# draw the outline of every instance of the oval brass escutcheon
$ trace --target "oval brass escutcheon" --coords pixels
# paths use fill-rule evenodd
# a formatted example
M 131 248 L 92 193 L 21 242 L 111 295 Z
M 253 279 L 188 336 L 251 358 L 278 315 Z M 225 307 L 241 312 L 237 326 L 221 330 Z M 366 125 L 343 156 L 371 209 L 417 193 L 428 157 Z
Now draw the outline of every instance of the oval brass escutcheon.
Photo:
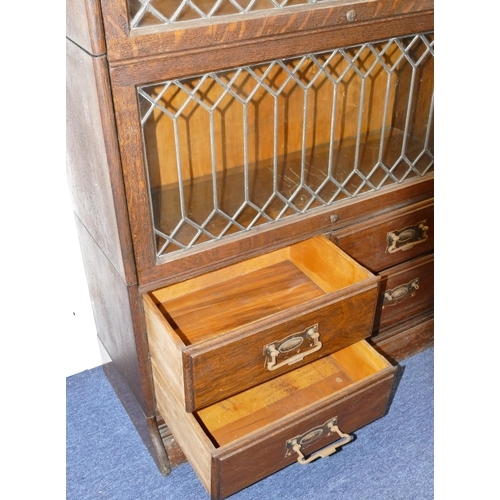
M 415 230 L 413 229 L 408 229 L 399 234 L 399 241 L 401 242 L 405 242 L 409 240 L 415 236 Z
M 415 296 L 416 292 L 419 288 L 419 278 L 416 278 L 407 283 L 399 285 L 392 289 L 386 290 L 384 294 L 383 307 L 388 306 L 395 305 L 411 297 Z
M 318 439 L 320 438 L 323 433 L 323 428 L 317 428 L 319 429 L 315 429 L 308 433 L 300 439 L 299 443 L 302 445 L 307 445 L 312 443 Z
M 337 424 L 337 416 L 326 422 L 322 425 L 308 431 L 301 435 L 288 440 L 285 445 L 286 449 L 285 458 L 294 453 L 298 454 L 297 462 L 303 465 L 307 464 L 319 458 L 323 458 L 332 454 L 341 446 L 351 441 L 352 437 L 348 434 L 343 433 L 339 428 Z M 304 446 L 309 445 L 316 441 L 322 436 L 328 436 L 335 433 L 341 438 L 322 449 L 315 452 L 308 457 L 304 455 L 301 448 Z
M 304 340 L 303 337 L 295 337 L 285 341 L 278 349 L 281 353 L 288 352 L 298 347 L 302 344 Z
M 408 250 L 412 248 L 416 245 L 424 242 L 428 238 L 427 233 L 429 228 L 427 225 L 427 220 L 423 220 L 414 225 L 405 227 L 398 230 L 388 232 L 386 237 L 387 239 L 386 253 L 394 253 L 401 250 L 402 251 Z
M 300 361 L 306 356 L 317 351 L 323 346 L 319 339 L 318 324 L 314 324 L 297 333 L 290 335 L 279 341 L 275 341 L 264 346 L 263 351 L 265 358 L 265 365 L 268 370 L 275 370 L 285 365 L 289 365 Z
M 392 298 L 393 300 L 397 300 L 400 299 L 408 294 L 408 288 L 404 286 L 403 287 L 399 287 L 394 290 L 392 294 Z

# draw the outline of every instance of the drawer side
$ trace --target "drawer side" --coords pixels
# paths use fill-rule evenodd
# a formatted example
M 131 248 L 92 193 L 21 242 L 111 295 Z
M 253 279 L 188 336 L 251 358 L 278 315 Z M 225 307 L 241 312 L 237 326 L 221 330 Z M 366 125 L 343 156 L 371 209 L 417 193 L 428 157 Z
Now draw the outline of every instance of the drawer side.
M 152 362 L 154 362 L 157 370 L 166 379 L 171 381 L 172 385 L 172 390 L 184 405 L 183 367 L 182 360 L 182 344 L 175 334 L 172 330 L 169 324 L 155 303 L 149 295 L 144 294 L 143 299 L 145 318 L 148 335 L 149 348 Z
M 210 492 L 211 474 L 211 456 L 214 450 L 214 446 L 200 427 L 194 416 L 190 413 L 185 412 L 183 405 L 178 400 L 173 393 L 172 388 L 167 379 L 163 378 L 153 360 L 152 365 L 158 411 L 165 421 L 188 460 L 200 479 L 205 488 Z

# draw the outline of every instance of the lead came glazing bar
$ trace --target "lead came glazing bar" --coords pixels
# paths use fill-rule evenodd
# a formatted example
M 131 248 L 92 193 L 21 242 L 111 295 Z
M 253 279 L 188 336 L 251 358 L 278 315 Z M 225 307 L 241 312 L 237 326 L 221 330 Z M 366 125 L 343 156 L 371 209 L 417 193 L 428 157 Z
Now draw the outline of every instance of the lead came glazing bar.
M 329 206 L 340 200 L 356 197 L 408 179 L 423 176 L 433 171 L 433 34 L 422 34 L 273 61 L 139 87 L 138 94 L 154 231 L 158 258 L 247 231 L 260 226 Z
M 383 123 L 379 144 L 379 151 L 377 165 L 373 166 L 376 168 L 383 163 L 384 148 L 386 133 L 386 127 L 388 112 L 392 77 L 393 73 L 392 70 L 388 70 L 387 78 L 387 82 L 385 91 L 385 95 L 383 112 L 382 125 Z M 384 183 L 390 175 L 396 182 L 397 180 L 393 175 L 390 170 L 385 173 Z
M 426 152 L 430 154 L 429 148 L 431 131 L 433 126 L 434 108 L 434 94 L 433 92 L 432 96 L 430 108 L 427 125 L 426 130 L 426 135 L 425 140 L 424 151 L 422 151 L 422 155 L 425 151 Z

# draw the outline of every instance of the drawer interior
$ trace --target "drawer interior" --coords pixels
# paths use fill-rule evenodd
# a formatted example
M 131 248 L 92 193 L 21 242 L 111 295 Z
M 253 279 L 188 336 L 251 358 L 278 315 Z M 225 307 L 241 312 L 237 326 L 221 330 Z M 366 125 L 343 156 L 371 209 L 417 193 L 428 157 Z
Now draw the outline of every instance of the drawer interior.
M 332 395 L 352 385 L 362 381 L 391 366 L 389 362 L 369 346 L 365 341 L 361 341 L 328 356 L 289 372 L 194 413 L 216 447 L 224 446 L 293 413 Z
M 273 252 L 232 265 L 150 293 L 151 297 L 172 328 L 185 345 L 192 345 L 220 335 L 287 309 L 291 309 L 308 301 L 342 289 L 371 277 L 370 273 L 322 235 Z

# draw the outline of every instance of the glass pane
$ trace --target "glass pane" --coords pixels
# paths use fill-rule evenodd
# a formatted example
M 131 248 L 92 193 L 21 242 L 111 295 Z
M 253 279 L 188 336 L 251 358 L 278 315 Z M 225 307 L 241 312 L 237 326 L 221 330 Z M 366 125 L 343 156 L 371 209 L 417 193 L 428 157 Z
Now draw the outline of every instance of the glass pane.
M 425 34 L 279 60 L 140 87 L 138 92 L 158 256 L 188 248 L 306 212 L 413 178 L 423 176 L 433 170 L 433 34 Z
M 298 5 L 323 3 L 330 0 L 128 0 L 131 29 L 154 25 L 166 25 L 199 19 L 208 19 L 260 11 L 272 9 L 280 9 Z

